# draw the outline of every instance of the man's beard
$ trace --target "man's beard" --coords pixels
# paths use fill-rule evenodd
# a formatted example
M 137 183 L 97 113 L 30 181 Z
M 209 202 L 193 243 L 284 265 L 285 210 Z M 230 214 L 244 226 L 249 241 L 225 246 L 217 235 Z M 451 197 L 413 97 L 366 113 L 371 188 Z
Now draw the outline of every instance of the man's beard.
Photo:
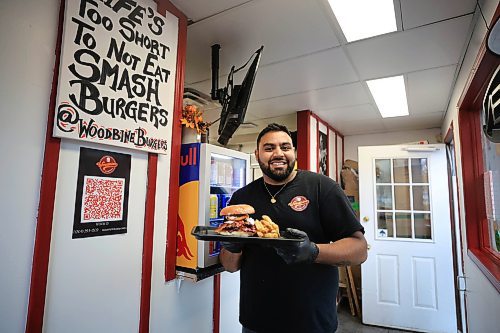
M 270 164 L 273 160 L 269 161 L 268 164 L 263 163 L 259 158 L 258 162 L 263 173 L 264 174 L 273 180 L 278 182 L 286 180 L 288 177 L 292 172 L 294 168 L 295 162 L 295 158 L 294 160 L 289 162 L 289 161 L 285 159 L 284 161 L 286 161 L 287 165 L 286 169 L 282 170 L 272 170 L 270 166 Z

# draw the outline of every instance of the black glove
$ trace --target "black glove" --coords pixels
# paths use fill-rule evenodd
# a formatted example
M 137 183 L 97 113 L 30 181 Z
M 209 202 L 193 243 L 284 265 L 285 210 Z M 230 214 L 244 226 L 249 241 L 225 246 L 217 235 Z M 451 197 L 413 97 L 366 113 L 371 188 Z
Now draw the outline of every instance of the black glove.
M 290 238 L 299 238 L 304 240 L 298 244 L 276 247 L 275 248 L 277 253 L 287 264 L 306 263 L 313 263 L 316 259 L 319 253 L 319 249 L 317 245 L 313 241 L 312 243 L 306 233 L 300 230 L 289 228 L 285 229 Z
M 232 253 L 238 253 L 242 252 L 243 246 L 243 244 L 235 242 L 221 242 L 221 246 L 228 251 Z

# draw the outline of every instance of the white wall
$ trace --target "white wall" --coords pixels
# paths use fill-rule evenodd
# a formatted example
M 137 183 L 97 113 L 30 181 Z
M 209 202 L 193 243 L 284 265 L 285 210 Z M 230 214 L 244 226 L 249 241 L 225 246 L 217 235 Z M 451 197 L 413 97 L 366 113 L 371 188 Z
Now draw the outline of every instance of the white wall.
M 221 276 L 220 313 L 220 333 L 237 333 L 241 331 L 241 325 L 239 322 L 239 304 L 240 272 L 231 273 L 227 272 L 223 272 Z M 237 295 L 235 298 L 235 292 Z
M 0 221 L 0 332 L 19 333 L 25 330 L 34 242 L 49 99 L 54 66 L 60 0 L 1 0 L 0 5 L 0 145 L 0 210 L 2 214 Z M 130 200 L 135 210 L 130 217 L 127 234 L 93 238 L 72 240 L 68 223 L 69 209 L 64 209 L 64 204 L 74 199 L 74 177 L 76 153 L 79 144 L 63 141 L 60 158 L 59 180 L 54 224 L 44 327 L 44 332 L 65 333 L 70 329 L 76 332 L 136 332 L 138 328 L 144 210 L 147 159 L 144 153 L 132 153 L 132 176 L 137 196 Z M 184 282 L 179 286 L 174 282 L 164 283 L 168 193 L 164 190 L 168 181 L 167 163 L 159 156 L 153 258 L 150 325 L 151 332 L 212 333 L 213 290 L 213 277 L 197 283 Z M 102 145 L 101 149 L 116 150 Z
M 481 332 L 496 332 L 500 326 L 500 316 L 498 315 L 500 308 L 500 297 L 497 291 L 467 254 L 466 228 L 465 223 L 466 214 L 463 199 L 463 180 L 458 176 L 460 204 L 461 229 L 463 248 L 464 270 L 467 283 L 466 294 L 468 327 L 470 333 Z M 458 75 L 455 87 L 448 107 L 446 116 L 442 126 L 442 132 L 445 133 L 453 122 L 454 129 L 454 138 L 456 149 L 457 171 L 458 175 L 462 175 L 461 154 L 461 149 L 459 136 L 458 109 L 457 110 L 458 101 L 465 87 L 468 76 L 472 69 L 480 47 L 483 41 L 486 31 L 484 20 L 476 15 L 476 23 L 469 46 L 466 53 L 462 67 Z M 485 19 L 489 24 L 498 4 L 498 0 L 487 0 L 480 1 Z
M 4 0 L 0 2 L 0 168 L 0 295 L 0 332 L 24 332 L 27 309 L 35 231 L 39 197 L 41 168 L 43 159 L 43 151 L 53 67 L 59 4 L 59 0 L 33 0 L 29 1 Z
M 344 160 L 350 159 L 351 160 L 358 161 L 358 152 L 357 150 L 359 146 L 388 145 L 402 144 L 424 140 L 428 140 L 429 143 L 436 143 L 441 142 L 441 130 L 437 128 L 413 131 L 402 131 L 383 133 L 362 135 L 344 136 Z
M 59 162 L 51 245 L 44 323 L 44 331 L 49 332 L 65 332 L 70 326 L 72 332 L 136 332 L 139 325 L 139 313 L 141 282 L 142 252 L 146 187 L 147 163 L 147 153 L 112 147 L 66 140 L 62 140 Z M 81 146 L 131 155 L 127 233 L 116 235 L 76 239 L 72 239 L 73 221 L 78 173 L 79 155 Z

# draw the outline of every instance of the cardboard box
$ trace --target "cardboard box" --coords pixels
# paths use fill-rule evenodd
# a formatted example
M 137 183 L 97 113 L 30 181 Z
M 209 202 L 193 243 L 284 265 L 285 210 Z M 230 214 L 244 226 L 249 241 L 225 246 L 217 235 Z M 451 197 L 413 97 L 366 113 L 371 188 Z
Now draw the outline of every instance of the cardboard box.
M 341 185 L 345 193 L 349 199 L 355 211 L 359 220 L 359 187 L 358 166 L 358 162 L 350 160 L 346 160 L 343 165 L 341 172 Z
M 357 218 L 360 219 L 359 202 L 359 183 L 358 166 L 358 162 L 351 160 L 345 160 L 342 167 L 341 174 L 341 184 L 344 191 L 347 196 L 351 202 L 352 206 L 356 213 Z M 355 285 L 358 292 L 358 296 L 360 295 L 361 279 L 361 269 L 359 264 L 355 266 L 351 266 Z M 341 276 L 341 280 L 345 278 L 344 276 Z

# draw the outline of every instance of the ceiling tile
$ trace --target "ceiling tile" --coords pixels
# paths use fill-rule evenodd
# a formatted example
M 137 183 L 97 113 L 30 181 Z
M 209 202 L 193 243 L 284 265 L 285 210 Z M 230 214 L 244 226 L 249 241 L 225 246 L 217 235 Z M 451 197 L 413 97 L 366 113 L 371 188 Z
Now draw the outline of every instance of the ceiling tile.
M 428 24 L 474 12 L 476 4 L 476 0 L 463 0 L 459 1 L 455 0 L 417 0 L 400 0 L 401 4 L 403 27 L 405 30 Z
M 253 101 L 249 104 L 247 111 L 247 115 L 255 116 L 259 118 L 274 117 L 292 113 L 302 110 L 309 109 L 312 102 L 311 97 L 309 93 L 303 93 L 299 94 L 294 94 L 268 99 Z
M 359 74 L 362 79 L 372 79 L 403 74 L 409 72 L 455 64 L 459 61 L 464 48 L 464 41 L 468 33 L 472 15 L 466 16 L 402 32 L 388 34 L 377 37 L 356 42 L 346 45 L 347 52 Z
M 310 91 L 342 84 L 358 81 L 357 76 L 341 48 L 335 48 L 326 51 L 320 52 L 307 56 L 295 58 L 287 61 L 273 64 L 260 66 L 258 70 L 251 97 L 251 101 Z M 188 85 L 205 93 L 209 93 L 211 88 L 211 80 Z M 234 84 L 240 84 L 243 79 L 245 72 L 234 76 Z M 227 78 L 221 77 L 219 80 L 219 87 L 225 87 Z
M 317 90 L 310 92 L 311 98 L 311 110 L 317 112 L 334 108 L 356 105 L 365 104 L 372 102 L 372 100 L 366 87 L 360 82 L 357 82 L 349 84 L 341 85 Z
M 246 115 L 247 119 L 253 117 L 258 119 L 281 116 L 303 110 L 310 110 L 319 114 L 323 111 L 327 113 L 332 112 L 332 108 L 338 108 L 353 105 L 367 104 L 371 101 L 360 83 L 355 83 L 322 89 L 272 98 L 252 101 L 249 104 Z
M 358 135 L 380 133 L 386 131 L 381 119 L 373 119 L 369 121 L 347 121 L 332 123 L 329 124 L 337 130 L 344 136 L 349 135 Z
M 350 83 L 354 82 L 358 80 L 357 76 L 341 48 L 336 48 L 320 52 L 304 57 L 295 58 L 288 61 L 262 67 L 259 71 L 256 80 L 252 98 L 257 100 L 272 97 L 315 90 L 341 84 Z
M 238 67 L 244 64 L 260 46 L 264 45 L 261 65 L 279 62 L 334 47 L 340 45 L 334 33 L 322 6 L 315 1 L 287 0 L 285 6 L 282 0 L 268 0 L 264 1 L 252 1 L 189 26 L 188 31 L 186 82 L 191 83 L 211 79 L 211 45 L 217 43 L 221 45 L 220 56 L 220 74 L 227 75 L 232 65 Z
M 200 20 L 217 14 L 238 6 L 245 3 L 250 0 L 210 0 L 210 4 L 211 5 L 207 6 L 207 0 L 171 0 L 172 3 L 181 11 L 186 15 L 188 19 L 195 22 Z
M 407 91 L 409 110 L 410 114 L 414 115 L 417 114 L 434 112 L 446 110 L 452 86 L 454 81 L 456 65 L 443 67 L 411 73 L 407 75 Z
M 431 128 L 436 128 L 441 126 L 443 115 L 444 117 L 444 112 L 437 112 L 435 113 L 419 115 L 411 115 L 406 117 L 402 117 L 386 118 L 382 120 L 386 130 L 390 131 L 411 130 Z
M 367 104 L 371 101 L 366 91 L 361 83 L 357 82 L 356 83 L 337 86 L 300 93 L 260 100 L 256 100 L 250 103 L 247 113 L 261 117 L 272 116 L 276 116 L 307 109 L 317 113 L 326 110 L 353 105 Z
M 382 119 L 378 111 L 375 107 L 370 104 L 363 104 L 359 105 L 333 109 L 316 112 L 315 113 L 323 119 L 329 123 L 341 123 L 355 120 L 360 121 L 367 121 L 373 119 Z

